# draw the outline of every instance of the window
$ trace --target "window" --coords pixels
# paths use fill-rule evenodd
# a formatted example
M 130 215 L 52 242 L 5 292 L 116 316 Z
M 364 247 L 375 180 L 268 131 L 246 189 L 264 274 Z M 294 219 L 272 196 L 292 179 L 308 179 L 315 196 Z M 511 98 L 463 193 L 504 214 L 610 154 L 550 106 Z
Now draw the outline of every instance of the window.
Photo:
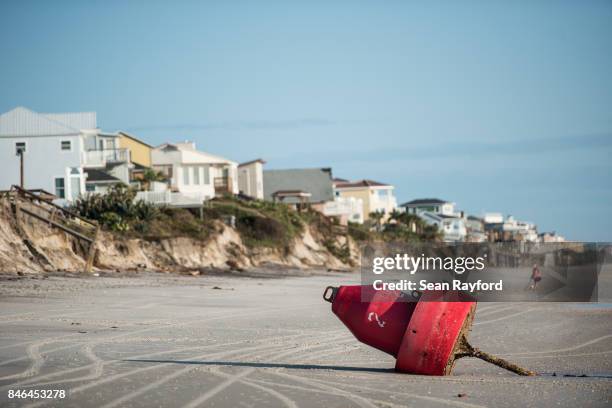
M 383 200 L 387 199 L 388 195 L 388 190 L 373 190 L 373 192 L 375 195 L 375 197 L 381 200 Z
M 203 180 L 205 185 L 209 185 L 210 184 L 209 167 L 210 166 L 205 166 L 203 167 L 204 173 L 203 173 L 204 175 Z
M 18 155 L 21 153 L 25 153 L 26 151 L 26 142 L 16 142 L 15 145 L 15 154 Z
M 63 151 L 70 151 L 72 150 L 71 145 L 71 141 L 69 140 L 62 140 L 60 143 L 62 152 Z
M 80 181 L 81 181 L 80 177 L 76 177 L 72 176 L 70 177 L 71 195 L 71 199 L 75 199 L 79 197 L 81 193 L 81 186 Z
M 55 195 L 60 198 L 65 198 L 65 182 L 63 177 L 57 177 L 59 178 L 55 178 Z
M 183 167 L 183 184 L 185 185 L 189 185 L 189 167 Z
M 86 184 L 86 191 L 89 192 L 95 192 L 95 185 L 91 184 Z
M 195 185 L 199 185 L 200 183 L 200 167 L 193 167 L 194 175 L 194 183 Z

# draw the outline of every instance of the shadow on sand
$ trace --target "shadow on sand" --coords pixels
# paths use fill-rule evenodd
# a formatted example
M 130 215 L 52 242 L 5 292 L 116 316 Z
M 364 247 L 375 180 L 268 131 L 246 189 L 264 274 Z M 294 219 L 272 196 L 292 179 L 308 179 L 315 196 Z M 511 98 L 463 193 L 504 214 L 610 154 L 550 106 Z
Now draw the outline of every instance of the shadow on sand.
M 201 365 L 220 366 L 243 367 L 268 368 L 280 368 L 302 370 L 306 369 L 344 371 L 364 372 L 385 373 L 396 373 L 392 368 L 372 368 L 364 367 L 342 366 L 327 365 L 305 364 L 266 363 L 252 362 L 213 361 L 201 361 L 179 360 L 160 360 L 138 359 L 127 359 L 122 361 L 130 362 L 151 363 L 183 364 L 188 365 Z
M 243 362 L 221 361 L 204 361 L 182 360 L 164 360 L 142 359 L 128 359 L 120 361 L 128 362 L 151 363 L 194 365 L 224 366 L 231 367 L 277 368 L 301 370 L 322 370 L 345 371 L 359 372 L 382 373 L 397 373 L 394 369 L 390 368 L 357 367 L 351 366 L 318 365 L 316 364 L 297 364 L 275 363 Z M 612 378 L 612 373 L 606 373 L 580 374 L 556 373 L 544 373 L 538 373 L 538 376 L 545 377 L 562 377 L 585 378 L 603 378 L 608 379 Z

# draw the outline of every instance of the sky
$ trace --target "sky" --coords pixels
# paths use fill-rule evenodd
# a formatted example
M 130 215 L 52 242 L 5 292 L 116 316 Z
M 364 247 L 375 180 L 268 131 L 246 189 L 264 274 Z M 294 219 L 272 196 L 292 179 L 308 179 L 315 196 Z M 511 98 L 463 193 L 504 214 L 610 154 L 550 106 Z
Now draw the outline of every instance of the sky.
M 370 179 L 393 184 L 399 203 L 430 196 L 456 202 L 458 208 L 475 215 L 496 211 L 538 224 L 539 231 L 556 231 L 569 239 L 612 242 L 612 1 L 316 1 L 52 1 L 0 1 L 0 113 L 21 105 L 39 112 L 97 111 L 98 125 L 105 131 L 125 130 L 154 145 L 169 141 L 194 140 L 199 149 L 238 161 L 263 158 L 268 168 L 332 167 L 334 176 L 350 179 Z

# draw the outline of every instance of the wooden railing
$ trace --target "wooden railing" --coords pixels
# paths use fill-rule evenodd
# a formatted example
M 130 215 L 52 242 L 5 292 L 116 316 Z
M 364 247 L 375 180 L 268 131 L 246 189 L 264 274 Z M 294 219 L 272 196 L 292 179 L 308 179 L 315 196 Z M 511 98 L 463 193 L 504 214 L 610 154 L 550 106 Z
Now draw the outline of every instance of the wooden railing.
M 214 181 L 214 185 L 215 193 L 232 193 L 233 189 L 232 188 L 232 178 L 230 177 L 215 177 L 213 181 Z
M 91 272 L 95 256 L 96 246 L 96 242 L 99 230 L 98 224 L 54 203 L 50 200 L 42 197 L 18 186 L 13 185 L 7 194 L 11 202 L 17 225 L 19 225 L 19 216 L 23 214 L 60 230 L 88 244 L 88 251 L 85 269 L 86 272 Z

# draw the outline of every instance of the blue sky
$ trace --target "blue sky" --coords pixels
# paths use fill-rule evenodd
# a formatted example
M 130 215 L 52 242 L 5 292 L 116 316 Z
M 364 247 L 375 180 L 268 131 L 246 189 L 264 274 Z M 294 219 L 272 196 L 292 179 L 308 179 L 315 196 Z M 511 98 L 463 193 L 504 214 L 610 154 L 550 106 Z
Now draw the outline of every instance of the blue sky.
M 571 239 L 612 241 L 612 163 L 612 1 L 474 1 L 468 2 L 349 1 L 87 2 L 3 1 L 0 5 L 0 112 L 21 105 L 40 112 L 97 111 L 99 125 L 106 130 L 125 129 L 153 144 L 187 139 L 196 141 L 199 148 L 240 161 L 261 157 L 268 161 L 268 168 L 331 166 L 336 176 L 353 179 L 369 178 L 394 184 L 400 202 L 426 196 L 452 200 L 468 212 L 499 211 L 538 224 L 541 230 L 555 230 Z

